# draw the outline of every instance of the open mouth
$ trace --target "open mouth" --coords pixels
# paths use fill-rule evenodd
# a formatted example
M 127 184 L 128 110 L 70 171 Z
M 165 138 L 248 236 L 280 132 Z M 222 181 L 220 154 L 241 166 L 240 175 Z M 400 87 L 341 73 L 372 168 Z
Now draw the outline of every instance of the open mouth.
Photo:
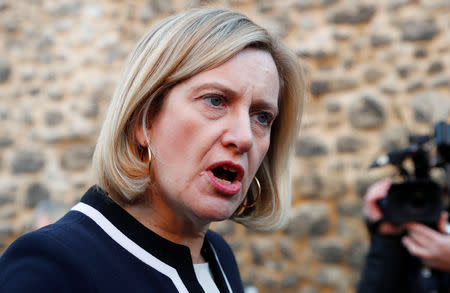
M 235 164 L 229 161 L 224 162 L 219 162 L 212 165 L 208 168 L 208 172 L 211 182 L 215 187 L 218 190 L 223 193 L 230 194 L 234 194 L 238 192 L 241 188 L 241 181 L 244 175 L 244 171 L 243 167 L 238 164 Z
M 230 183 L 234 181 L 236 179 L 237 175 L 237 171 L 227 166 L 220 166 L 211 170 L 213 174 L 216 178 L 224 183 Z
M 233 163 L 228 161 L 224 162 L 218 162 L 212 165 L 208 168 L 213 174 L 216 178 L 224 183 L 231 183 L 235 181 L 239 181 L 242 180 L 244 173 L 244 169 L 238 164 Z

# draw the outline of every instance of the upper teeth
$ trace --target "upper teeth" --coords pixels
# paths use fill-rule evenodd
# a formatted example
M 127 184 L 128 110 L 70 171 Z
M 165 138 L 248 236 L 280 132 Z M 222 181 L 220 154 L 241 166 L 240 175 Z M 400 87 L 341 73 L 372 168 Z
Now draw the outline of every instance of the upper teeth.
M 222 166 L 223 169 L 227 171 L 233 172 L 237 172 L 236 171 L 233 167 L 227 166 Z

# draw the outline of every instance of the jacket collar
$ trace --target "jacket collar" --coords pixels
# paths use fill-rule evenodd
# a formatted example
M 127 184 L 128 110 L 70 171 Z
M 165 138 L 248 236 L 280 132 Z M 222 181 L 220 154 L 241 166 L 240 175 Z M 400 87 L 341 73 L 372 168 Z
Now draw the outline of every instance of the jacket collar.
M 86 205 L 99 213 L 101 218 L 107 220 L 97 222 L 101 228 L 111 236 L 111 232 L 106 231 L 103 222 L 108 222 L 119 231 L 121 231 L 114 234 L 122 234 L 143 250 L 163 263 L 175 269 L 185 286 L 189 292 L 204 292 L 196 277 L 189 248 L 165 239 L 143 225 L 109 197 L 107 193 L 97 186 L 92 186 L 81 199 L 81 203 Z M 207 232 L 201 251 L 202 255 L 209 264 L 217 286 L 221 292 L 231 292 L 230 287 L 221 267 L 217 254 L 209 240 Z M 124 247 L 125 249 L 129 250 L 132 248 Z M 111 237 L 116 241 L 115 237 Z

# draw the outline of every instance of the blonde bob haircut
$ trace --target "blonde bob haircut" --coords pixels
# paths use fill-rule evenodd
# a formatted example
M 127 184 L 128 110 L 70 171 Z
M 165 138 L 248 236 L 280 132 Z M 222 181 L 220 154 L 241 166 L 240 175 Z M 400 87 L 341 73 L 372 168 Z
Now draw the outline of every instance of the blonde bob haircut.
M 200 8 L 166 18 L 154 26 L 150 30 L 139 42 L 128 58 L 124 71 L 112 98 L 98 139 L 93 158 L 93 167 L 98 185 L 108 193 L 128 204 L 133 204 L 143 196 L 150 185 L 151 178 L 148 168 L 148 159 L 142 157 L 142 148 L 137 141 L 135 134 L 137 128 L 148 129 L 153 117 L 157 115 L 167 94 L 175 85 L 188 79 L 201 72 L 212 69 L 222 64 L 246 48 L 255 48 L 269 52 L 274 59 L 278 72 L 280 85 L 279 100 L 279 114 L 272 127 L 270 146 L 268 152 L 256 174 L 262 186 L 261 198 L 254 207 L 243 210 L 241 206 L 232 217 L 233 220 L 253 229 L 267 230 L 280 227 L 286 218 L 288 210 L 291 205 L 291 173 L 290 164 L 292 160 L 293 146 L 298 133 L 305 92 L 305 83 L 303 70 L 296 55 L 266 31 L 243 15 L 229 10 Z M 250 188 L 244 201 L 252 202 L 256 196 L 255 188 Z M 152 138 L 146 139 L 149 146 Z

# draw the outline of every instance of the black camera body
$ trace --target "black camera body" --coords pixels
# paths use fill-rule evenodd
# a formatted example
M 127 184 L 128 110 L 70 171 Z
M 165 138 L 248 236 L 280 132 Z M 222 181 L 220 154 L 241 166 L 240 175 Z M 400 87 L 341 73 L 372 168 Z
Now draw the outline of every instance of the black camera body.
M 378 161 L 391 164 L 397 167 L 404 179 L 401 183 L 396 183 L 392 184 L 386 197 L 377 202 L 383 214 L 383 220 L 395 224 L 399 224 L 409 222 L 418 222 L 431 227 L 435 227 L 444 208 L 443 191 L 443 187 L 430 178 L 430 169 L 442 167 L 446 171 L 447 181 L 444 188 L 447 188 L 450 182 L 450 125 L 443 122 L 438 122 L 434 128 L 434 136 L 414 136 L 410 137 L 411 145 L 404 149 L 391 151 L 388 155 L 378 159 L 371 167 L 375 167 L 380 165 Z M 425 148 L 425 144 L 431 140 L 434 140 L 437 156 L 433 165 L 428 151 Z M 414 164 L 414 174 L 409 174 L 403 166 L 403 161 L 407 158 L 411 158 Z
M 430 226 L 434 226 L 438 222 L 443 209 L 442 188 L 434 181 L 427 179 L 418 179 L 416 180 L 408 180 L 404 182 L 392 184 L 388 192 L 387 196 L 379 201 L 378 204 L 383 214 L 384 220 L 395 224 L 399 224 L 409 222 L 418 222 Z

